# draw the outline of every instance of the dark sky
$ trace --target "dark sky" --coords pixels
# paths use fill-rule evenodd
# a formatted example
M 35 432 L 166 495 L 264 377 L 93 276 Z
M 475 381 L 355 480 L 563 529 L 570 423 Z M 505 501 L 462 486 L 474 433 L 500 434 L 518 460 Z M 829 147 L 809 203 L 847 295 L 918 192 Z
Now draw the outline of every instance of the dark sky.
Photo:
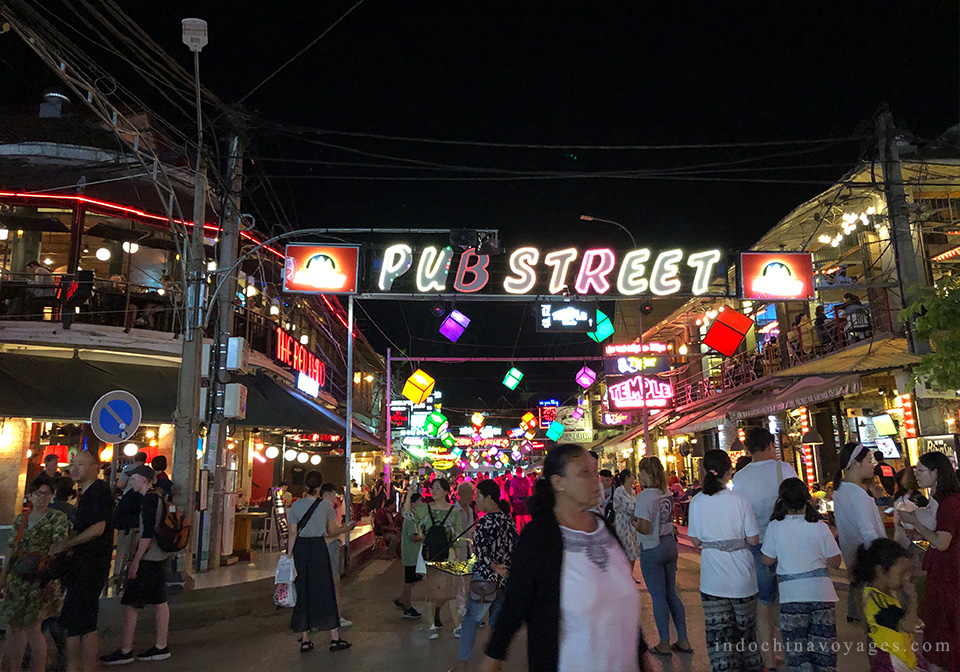
M 958 4 L 931 2 L 737 3 L 563 2 L 419 2 L 366 0 L 339 26 L 244 102 L 244 109 L 270 124 L 251 121 L 251 155 L 271 181 L 287 215 L 300 226 L 496 227 L 507 248 L 529 241 L 545 247 L 561 242 L 626 245 L 624 233 L 601 224 L 586 229 L 577 219 L 583 212 L 625 223 L 642 244 L 715 245 L 732 250 L 748 246 L 792 208 L 817 193 L 873 147 L 869 139 L 826 146 L 808 145 L 645 151 L 618 151 L 450 146 L 328 134 L 308 138 L 372 154 L 443 164 L 515 171 L 648 171 L 755 159 L 714 170 L 748 166 L 752 172 L 688 173 L 693 179 L 577 179 L 541 181 L 353 181 L 315 176 L 477 177 L 464 171 L 294 164 L 277 159 L 393 164 L 397 162 L 295 140 L 274 124 L 393 136 L 530 144 L 625 145 L 752 143 L 843 137 L 866 133 L 879 106 L 889 104 L 898 122 L 921 139 L 934 138 L 958 120 Z M 180 19 L 194 14 L 209 21 L 211 43 L 202 54 L 202 82 L 231 104 L 335 21 L 355 0 L 315 2 L 205 2 L 124 3 L 125 11 L 187 68 L 190 54 L 180 42 Z M 416 355 L 435 354 L 434 344 L 413 338 L 434 338 L 436 322 L 426 304 L 366 306 L 373 318 L 397 344 Z M 26 103 L 55 80 L 12 33 L 0 38 L 0 69 L 7 69 L 8 100 Z M 477 343 L 502 349 L 461 347 L 457 354 L 511 354 L 521 309 L 498 306 L 478 309 Z M 458 377 L 455 399 L 467 406 L 478 393 L 491 402 L 504 366 L 467 375 L 441 366 L 440 374 Z M 578 354 L 577 346 L 535 337 L 529 317 L 519 342 L 531 350 Z M 272 215 L 261 187 L 256 196 L 266 224 Z M 90 42 L 79 42 L 105 63 L 110 56 Z M 363 328 L 378 347 L 386 342 L 368 322 Z M 189 117 L 168 110 L 169 118 L 189 130 Z M 82 31 L 77 19 L 64 9 L 60 16 Z M 497 374 L 495 383 L 463 381 Z M 564 383 L 554 391 L 558 397 L 574 392 Z M 779 182 L 712 181 L 717 178 Z

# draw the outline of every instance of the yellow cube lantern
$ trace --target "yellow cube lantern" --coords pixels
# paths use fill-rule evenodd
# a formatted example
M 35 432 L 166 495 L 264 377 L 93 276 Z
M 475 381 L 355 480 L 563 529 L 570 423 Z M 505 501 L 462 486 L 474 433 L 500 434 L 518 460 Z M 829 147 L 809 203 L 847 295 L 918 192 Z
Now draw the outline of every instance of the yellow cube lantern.
M 424 403 L 433 391 L 436 380 L 422 370 L 418 368 L 406 381 L 402 391 L 402 395 L 409 400 L 416 404 Z
M 521 427 L 528 432 L 534 431 L 537 428 L 538 424 L 537 418 L 531 413 L 529 412 L 522 416 L 521 423 Z

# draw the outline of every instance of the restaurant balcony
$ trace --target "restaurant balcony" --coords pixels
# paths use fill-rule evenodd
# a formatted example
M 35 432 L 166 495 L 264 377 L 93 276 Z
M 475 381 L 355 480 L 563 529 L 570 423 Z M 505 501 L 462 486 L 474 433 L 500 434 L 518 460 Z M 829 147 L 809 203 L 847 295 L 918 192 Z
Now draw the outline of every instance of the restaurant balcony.
M 672 378 L 674 386 L 674 408 L 683 408 L 723 393 L 754 384 L 763 379 L 874 339 L 875 331 L 870 309 L 857 303 L 858 310 L 820 320 L 818 324 L 805 320 L 786 332 L 776 332 L 776 322 L 767 333 L 756 334 L 757 345 L 727 358 L 705 355 L 676 370 L 676 375 Z M 708 364 L 697 366 L 705 358 Z

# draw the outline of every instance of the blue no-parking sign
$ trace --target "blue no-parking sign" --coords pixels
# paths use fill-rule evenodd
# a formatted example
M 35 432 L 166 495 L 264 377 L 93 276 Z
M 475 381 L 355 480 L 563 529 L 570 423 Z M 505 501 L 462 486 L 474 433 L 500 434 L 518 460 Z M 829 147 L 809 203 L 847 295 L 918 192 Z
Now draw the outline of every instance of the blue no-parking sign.
M 141 421 L 141 407 L 135 396 L 128 392 L 121 390 L 117 390 L 103 395 L 93 407 L 90 420 L 92 429 L 97 438 L 107 443 L 116 443 L 127 439 L 137 430 Z

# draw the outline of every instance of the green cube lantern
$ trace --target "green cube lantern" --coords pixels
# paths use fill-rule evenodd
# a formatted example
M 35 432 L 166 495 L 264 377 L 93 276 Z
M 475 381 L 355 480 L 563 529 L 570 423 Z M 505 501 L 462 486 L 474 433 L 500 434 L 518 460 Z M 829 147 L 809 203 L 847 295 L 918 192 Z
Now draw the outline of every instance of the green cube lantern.
M 452 450 L 456 445 L 456 439 L 451 433 L 447 432 L 441 437 L 441 444 L 446 448 Z
M 546 432 L 547 438 L 551 440 L 556 442 L 565 431 L 565 426 L 561 423 L 557 421 L 553 421 L 549 426 Z
M 514 391 L 522 379 L 524 374 L 516 368 L 511 368 L 507 373 L 503 381 L 503 385 Z
M 449 423 L 446 417 L 439 413 L 435 412 L 431 412 L 426 416 L 423 426 L 428 435 L 435 437 L 440 436 L 447 428 Z
M 614 334 L 614 328 L 612 322 L 609 317 L 605 315 L 602 311 L 597 310 L 596 322 L 597 326 L 595 331 L 588 333 L 588 337 L 598 343 L 602 342 Z

